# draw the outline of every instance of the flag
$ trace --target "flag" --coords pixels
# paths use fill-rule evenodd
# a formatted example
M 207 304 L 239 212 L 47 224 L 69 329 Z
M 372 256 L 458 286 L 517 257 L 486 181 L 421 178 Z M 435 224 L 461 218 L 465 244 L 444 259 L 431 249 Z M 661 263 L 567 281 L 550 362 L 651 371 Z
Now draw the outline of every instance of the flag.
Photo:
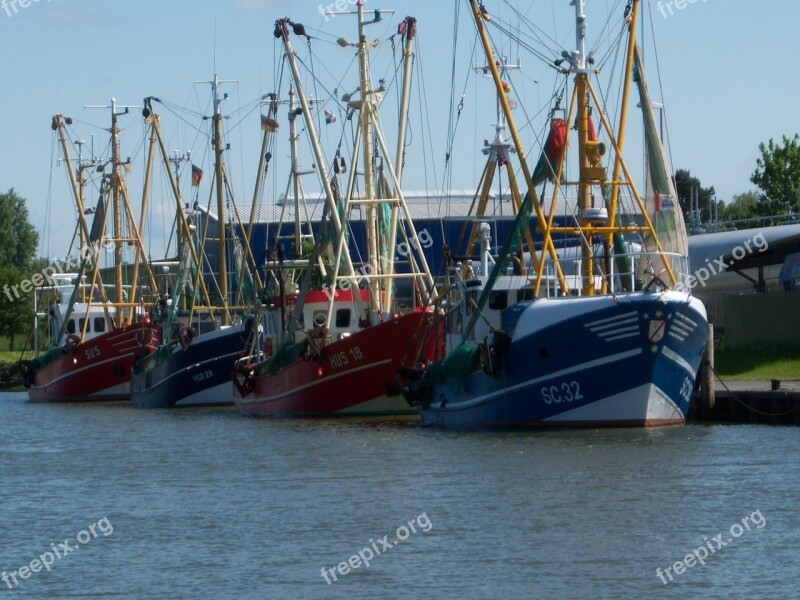
M 192 164 L 192 186 L 198 187 L 203 175 L 203 171 L 198 167 Z
M 336 116 L 333 112 L 326 110 L 324 112 L 326 125 L 327 124 L 331 124 L 336 122 Z
M 279 123 L 275 120 L 267 116 L 262 114 L 261 117 L 261 126 L 264 131 L 273 132 L 277 132 L 279 129 Z

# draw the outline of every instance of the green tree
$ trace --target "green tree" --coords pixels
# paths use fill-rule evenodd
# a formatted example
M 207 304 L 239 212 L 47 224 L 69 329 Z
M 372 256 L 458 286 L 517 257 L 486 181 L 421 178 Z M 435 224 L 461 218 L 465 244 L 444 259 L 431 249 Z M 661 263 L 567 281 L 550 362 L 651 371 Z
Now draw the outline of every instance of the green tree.
M 14 350 L 14 337 L 18 334 L 27 334 L 30 329 L 30 320 L 33 308 L 32 297 L 30 293 L 26 294 L 21 293 L 18 286 L 24 280 L 28 277 L 25 271 L 15 266 L 8 266 L 0 267 L 0 336 L 9 338 L 11 350 Z
M 760 216 L 759 205 L 761 201 L 761 197 L 759 193 L 755 191 L 750 191 L 735 195 L 729 204 L 723 204 L 720 208 L 720 220 L 733 221 L 739 221 L 749 219 Z
M 21 268 L 26 268 L 35 254 L 38 243 L 38 235 L 35 229 L 28 221 L 28 212 L 25 199 L 16 194 L 12 187 L 6 194 L 0 194 L 0 253 L 0 267 L 11 265 Z
M 759 203 L 759 211 L 761 215 L 773 215 L 796 212 L 800 211 L 800 134 L 796 134 L 791 139 L 784 135 L 780 145 L 771 138 L 766 146 L 763 142 L 759 146 L 761 157 L 757 159 L 757 167 L 750 179 L 763 193 Z
M 675 185 L 678 199 L 687 221 L 690 221 L 689 216 L 691 189 L 698 188 L 699 206 L 701 212 L 700 221 L 710 219 L 710 208 L 715 196 L 715 190 L 713 186 L 706 188 L 702 187 L 700 180 L 696 177 L 692 176 L 689 170 L 679 169 L 675 172 Z

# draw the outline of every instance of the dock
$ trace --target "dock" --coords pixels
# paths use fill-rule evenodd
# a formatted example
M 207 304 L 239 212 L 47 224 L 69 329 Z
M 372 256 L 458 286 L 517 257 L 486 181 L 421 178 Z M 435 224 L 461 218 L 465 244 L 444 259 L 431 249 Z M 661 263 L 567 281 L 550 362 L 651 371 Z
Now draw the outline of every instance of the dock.
M 698 392 L 694 395 L 687 420 L 690 423 L 749 423 L 781 425 L 800 425 L 800 380 L 772 380 L 726 381 L 715 380 L 714 402 L 710 406 L 704 395 Z

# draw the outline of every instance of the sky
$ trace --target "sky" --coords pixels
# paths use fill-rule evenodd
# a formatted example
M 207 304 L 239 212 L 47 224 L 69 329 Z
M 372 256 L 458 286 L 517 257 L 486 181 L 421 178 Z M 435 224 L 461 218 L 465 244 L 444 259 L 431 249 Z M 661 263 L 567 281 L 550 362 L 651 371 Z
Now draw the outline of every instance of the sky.
M 53 113 L 73 116 L 75 135 L 95 144 L 97 155 L 104 151 L 110 111 L 83 107 L 107 104 L 113 95 L 119 104 L 141 106 L 144 96 L 158 96 L 173 109 L 158 108 L 171 149 L 192 150 L 192 161 L 211 171 L 206 124 L 199 116 L 210 115 L 210 86 L 194 82 L 212 79 L 215 61 L 220 79 L 236 80 L 224 86 L 227 142 L 231 144 L 228 166 L 237 202 L 250 202 L 261 143 L 257 99 L 275 88 L 282 51 L 273 34 L 275 19 L 287 16 L 306 25 L 313 38 L 314 59 L 309 58 L 305 41 L 294 38 L 299 53 L 320 79 L 308 92 L 323 99 L 319 111 L 329 108 L 340 117 L 334 126 L 321 125 L 326 152 L 332 152 L 344 125 L 341 110 L 331 96 L 356 89 L 352 50 L 332 43 L 339 36 L 355 39 L 352 17 L 323 15 L 325 7 L 313 0 L 19 0 L 0 2 L 0 36 L 3 86 L 0 96 L 0 190 L 14 189 L 29 202 L 30 219 L 42 236 L 42 256 L 63 255 L 73 231 L 75 211 L 50 127 Z M 646 48 L 655 38 L 659 71 L 648 71 L 654 97 L 664 102 L 673 166 L 689 170 L 723 200 L 754 188 L 749 179 L 757 163 L 759 143 L 800 131 L 797 103 L 800 81 L 793 66 L 798 50 L 796 23 L 800 21 L 800 4 L 795 0 L 643 0 Z M 404 183 L 410 189 L 440 189 L 444 183 L 449 116 L 454 112 L 450 85 L 454 46 L 456 50 L 456 101 L 463 91 L 465 104 L 455 140 L 447 187 L 468 190 L 475 186 L 483 163 L 482 140 L 493 135 L 492 90 L 469 68 L 482 62 L 471 54 L 475 36 L 465 0 L 366 0 L 365 7 L 397 10 L 367 32 L 384 41 L 374 54 L 374 78 L 387 77 L 394 98 L 394 57 L 389 38 L 405 14 L 418 18 L 417 61 L 412 105 L 427 115 L 416 121 Z M 572 47 L 573 23 L 569 0 L 536 0 L 517 3 L 526 17 L 564 47 Z M 528 115 L 540 115 L 551 99 L 550 69 L 533 56 L 522 57 L 523 71 L 512 80 Z M 122 117 L 122 153 L 135 159 L 131 175 L 133 204 L 138 204 L 136 184 L 142 180 L 143 128 L 139 107 Z M 622 0 L 588 0 L 589 40 L 601 33 L 609 13 L 619 22 Z M 514 19 L 506 1 L 484 0 L 489 11 L 508 21 Z M 286 169 L 287 149 L 280 147 L 274 162 L 275 170 Z M 285 185 L 285 175 L 276 176 L 268 197 Z M 168 228 L 167 208 L 152 218 Z M 531 153 L 539 154 L 534 135 L 527 136 Z M 648 70 L 654 65 L 656 52 L 647 48 Z M 355 0 L 340 0 L 340 6 L 353 10 Z M 457 4 L 461 6 L 458 27 L 453 28 Z M 493 34 L 513 54 L 514 45 Z

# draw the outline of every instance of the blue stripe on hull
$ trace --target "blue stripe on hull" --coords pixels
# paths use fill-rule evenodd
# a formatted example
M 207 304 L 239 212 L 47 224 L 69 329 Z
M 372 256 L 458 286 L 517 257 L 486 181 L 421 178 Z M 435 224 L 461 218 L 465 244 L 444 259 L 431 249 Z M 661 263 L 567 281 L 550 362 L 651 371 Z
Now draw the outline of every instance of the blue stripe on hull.
M 506 357 L 492 375 L 480 371 L 460 381 L 434 385 L 420 404 L 420 414 L 425 424 L 461 428 L 510 428 L 595 425 L 639 425 L 684 421 L 708 333 L 707 319 L 684 302 L 655 302 L 653 296 L 643 295 L 636 301 L 607 306 L 586 312 L 512 340 Z M 537 313 L 535 301 L 524 310 Z
M 232 370 L 237 355 L 241 353 L 245 345 L 248 329 L 235 325 L 222 335 L 198 336 L 185 351 L 180 347 L 165 357 L 154 354 L 135 365 L 131 382 L 131 397 L 134 406 L 142 408 L 168 408 L 182 406 L 207 406 L 232 405 Z M 215 393 L 214 388 L 218 388 L 220 393 Z

